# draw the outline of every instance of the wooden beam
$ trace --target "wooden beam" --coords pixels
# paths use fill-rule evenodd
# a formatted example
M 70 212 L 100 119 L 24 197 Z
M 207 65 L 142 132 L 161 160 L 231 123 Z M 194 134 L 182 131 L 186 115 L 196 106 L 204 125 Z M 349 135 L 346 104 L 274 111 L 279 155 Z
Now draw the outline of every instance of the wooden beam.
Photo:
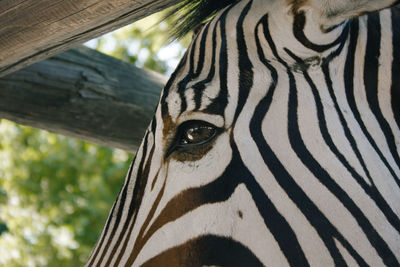
M 106 146 L 120 148 L 131 152 L 135 152 L 152 117 L 160 95 L 161 90 L 166 81 L 163 76 L 153 72 L 137 68 L 130 64 L 118 60 L 85 47 L 80 47 L 63 53 L 15 72 L 7 76 L 0 78 L 0 117 L 38 128 L 92 142 Z
M 0 77 L 33 63 L 67 50 L 103 34 L 119 28 L 177 3 L 180 0 L 0 0 Z

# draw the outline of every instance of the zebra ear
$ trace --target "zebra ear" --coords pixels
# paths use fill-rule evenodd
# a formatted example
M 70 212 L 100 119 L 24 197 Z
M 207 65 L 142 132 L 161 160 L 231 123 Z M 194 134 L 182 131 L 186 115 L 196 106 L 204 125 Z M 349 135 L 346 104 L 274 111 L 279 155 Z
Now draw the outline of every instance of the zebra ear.
M 340 23 L 347 19 L 356 17 L 372 12 L 376 11 L 393 6 L 399 3 L 400 0 L 292 0 L 292 5 L 294 13 L 300 11 L 305 7 L 311 7 L 316 9 L 320 13 L 321 19 L 321 25 L 325 27 L 329 27 Z

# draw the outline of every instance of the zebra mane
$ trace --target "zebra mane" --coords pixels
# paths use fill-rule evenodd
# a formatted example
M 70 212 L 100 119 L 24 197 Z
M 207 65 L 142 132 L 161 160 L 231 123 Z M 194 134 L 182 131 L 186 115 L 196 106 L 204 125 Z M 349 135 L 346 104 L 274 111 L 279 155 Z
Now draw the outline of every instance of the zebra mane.
M 207 21 L 214 17 L 217 12 L 231 4 L 236 2 L 239 0 L 183 0 L 172 8 L 164 17 L 163 20 L 170 18 L 174 18 L 170 32 L 172 38 L 177 39 L 181 38 L 191 31 L 194 30 L 202 24 Z

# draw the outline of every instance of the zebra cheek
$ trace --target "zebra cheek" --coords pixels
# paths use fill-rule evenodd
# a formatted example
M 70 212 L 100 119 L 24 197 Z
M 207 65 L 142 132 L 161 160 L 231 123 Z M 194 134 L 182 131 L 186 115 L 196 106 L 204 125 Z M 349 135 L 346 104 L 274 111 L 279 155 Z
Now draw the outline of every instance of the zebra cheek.
M 227 134 L 221 134 L 203 156 L 196 160 L 187 161 L 183 160 L 178 160 L 176 155 L 169 160 L 168 165 L 168 181 L 175 187 L 198 187 L 209 183 L 215 180 L 222 174 L 226 167 L 230 163 L 232 152 L 229 143 L 229 138 Z

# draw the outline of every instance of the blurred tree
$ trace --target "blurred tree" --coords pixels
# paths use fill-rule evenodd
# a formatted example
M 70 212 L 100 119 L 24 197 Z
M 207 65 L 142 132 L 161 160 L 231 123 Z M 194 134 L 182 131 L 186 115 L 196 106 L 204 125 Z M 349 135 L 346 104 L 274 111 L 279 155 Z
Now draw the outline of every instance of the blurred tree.
M 5 228 L 0 238 L 0 265 L 11 266 L 78 266 L 85 262 L 100 232 L 112 203 L 116 198 L 132 156 L 123 151 L 100 147 L 81 141 L 22 126 L 4 120 L 0 121 L 0 135 L 3 137 L 0 142 L 0 186 L 7 194 L 7 199 L 0 204 L 0 221 L 4 223 Z
M 101 231 L 110 209 L 118 194 L 133 156 L 123 151 L 98 146 L 73 139 L 15 124 L 5 120 L 0 121 L 0 266 L 80 266 L 84 264 Z M 96 48 L 101 51 L 141 67 L 145 67 L 163 73 L 170 73 L 184 52 L 184 48 L 188 43 L 187 39 L 164 46 L 167 39 L 168 21 L 160 23 L 152 29 L 148 28 L 161 18 L 161 14 L 156 14 L 141 21 L 89 42 L 88 46 Z

